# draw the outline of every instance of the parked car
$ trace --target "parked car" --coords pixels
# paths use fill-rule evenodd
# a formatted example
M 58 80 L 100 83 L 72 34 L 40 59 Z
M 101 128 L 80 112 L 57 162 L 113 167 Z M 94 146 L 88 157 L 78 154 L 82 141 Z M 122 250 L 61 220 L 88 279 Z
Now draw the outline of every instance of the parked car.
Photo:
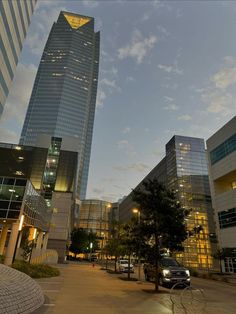
M 177 283 L 183 284 L 183 286 L 189 286 L 190 284 L 190 271 L 182 266 L 173 258 L 167 257 L 163 257 L 160 261 L 159 265 L 160 265 L 158 278 L 160 286 L 168 286 L 170 287 Z M 154 265 L 150 263 L 145 263 L 143 267 L 145 278 L 148 281 L 155 280 L 155 265 Z
M 124 259 L 120 260 L 118 260 L 117 263 L 117 270 L 121 272 L 128 272 L 129 269 L 128 260 Z M 133 273 L 134 273 L 134 267 L 132 263 L 130 263 L 130 272 Z

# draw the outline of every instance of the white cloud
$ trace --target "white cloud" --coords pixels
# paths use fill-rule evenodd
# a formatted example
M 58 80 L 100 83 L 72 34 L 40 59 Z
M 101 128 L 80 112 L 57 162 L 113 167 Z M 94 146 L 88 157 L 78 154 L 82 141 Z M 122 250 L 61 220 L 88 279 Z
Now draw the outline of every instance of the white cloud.
M 52 1 L 40 1 L 33 17 L 34 21 L 30 29 L 26 39 L 26 46 L 28 46 L 33 54 L 40 56 L 42 53 L 51 28 L 54 22 L 57 21 L 60 11 L 66 10 L 66 1 L 58 2 L 54 0 Z
M 213 113 L 220 113 L 224 115 L 225 116 L 231 113 L 232 112 L 231 109 L 232 108 L 234 103 L 233 101 L 233 97 L 230 93 L 226 93 L 222 94 L 217 91 L 213 91 L 202 95 L 202 100 L 208 104 L 207 111 Z
M 210 77 L 210 84 L 204 88 L 196 90 L 200 92 L 202 101 L 207 105 L 207 112 L 221 115 L 222 116 L 226 116 L 232 114 L 235 110 L 235 98 L 234 91 L 230 90 L 230 87 L 235 86 L 236 82 L 236 58 L 231 56 L 226 56 L 224 59 L 224 63 L 219 71 Z
M 94 0 L 82 0 L 82 3 L 85 7 L 93 9 L 94 8 L 98 7 L 99 3 L 98 1 Z
M 103 78 L 100 82 L 100 84 L 102 84 L 106 85 L 110 87 L 117 88 L 116 83 L 116 81 L 114 80 L 110 80 L 106 78 Z
M 96 106 L 98 108 L 103 108 L 104 104 L 104 102 L 107 97 L 105 92 L 99 88 L 97 93 Z
M 176 104 L 172 103 L 174 102 L 174 98 L 173 98 L 169 96 L 164 96 L 164 99 L 167 104 L 163 107 L 164 110 L 173 111 L 175 111 L 179 109 L 179 108 Z
M 193 119 L 192 118 L 190 115 L 186 114 L 184 115 L 180 116 L 179 115 L 178 120 L 188 121 Z
M 23 122 L 26 112 L 32 90 L 35 77 L 37 69 L 35 65 L 29 64 L 31 65 L 26 65 L 19 63 L 17 67 L 16 75 L 14 81 L 13 85 L 5 106 L 2 117 L 2 122 L 3 120 L 6 125 L 6 121 L 11 120 L 9 119 L 14 119 L 21 125 Z
M 214 82 L 216 87 L 221 89 L 225 89 L 230 86 L 234 84 L 236 84 L 236 66 L 232 67 L 223 69 L 217 73 L 212 77 L 212 81 Z
M 147 171 L 147 170 L 151 168 L 146 164 L 142 163 L 134 163 L 130 164 L 126 166 L 114 166 L 113 168 L 118 171 L 128 171 L 132 170 L 130 171 L 140 172 L 142 173 Z
M 135 81 L 134 77 L 130 76 L 129 75 L 126 79 L 127 82 L 131 82 Z
M 126 134 L 130 132 L 131 128 L 129 127 L 127 127 L 123 129 L 122 132 L 124 134 Z
M 173 98 L 168 96 L 164 96 L 164 100 L 167 102 L 172 102 L 175 100 Z
M 119 149 L 123 149 L 127 147 L 129 144 L 130 143 L 126 140 L 120 140 L 120 142 L 119 140 L 117 144 Z
M 177 105 L 173 104 L 168 104 L 163 107 L 164 110 L 173 111 L 177 111 L 179 108 Z
M 165 38 L 169 36 L 170 34 L 168 30 L 164 27 L 162 25 L 159 25 L 158 24 L 157 29 L 161 36 L 161 38 Z
M 183 74 L 183 70 L 179 69 L 177 64 L 176 61 L 172 67 L 172 65 L 168 65 L 158 64 L 158 67 L 159 69 L 165 71 L 163 72 L 178 74 L 178 75 L 182 75 Z
M 121 140 L 117 142 L 117 146 L 119 150 L 121 150 L 126 151 L 124 152 L 128 155 L 135 155 L 136 153 L 134 148 L 132 144 L 131 144 L 126 140 Z
M 143 15 L 142 19 L 141 17 L 141 22 L 145 22 L 149 20 L 150 19 L 150 15 L 149 12 L 145 12 Z
M 135 30 L 132 35 L 131 41 L 132 42 L 124 47 L 119 48 L 118 52 L 118 56 L 120 60 L 130 57 L 136 60 L 137 63 L 140 64 L 142 63 L 144 58 L 151 50 L 154 46 L 157 41 L 157 37 L 153 35 L 149 35 L 148 37 L 144 38 L 140 32 L 141 31 Z
M 0 142 L 9 143 L 18 143 L 19 139 L 19 134 L 18 134 L 15 132 L 10 130 L 5 127 L 2 127 L 1 125 L 0 130 Z

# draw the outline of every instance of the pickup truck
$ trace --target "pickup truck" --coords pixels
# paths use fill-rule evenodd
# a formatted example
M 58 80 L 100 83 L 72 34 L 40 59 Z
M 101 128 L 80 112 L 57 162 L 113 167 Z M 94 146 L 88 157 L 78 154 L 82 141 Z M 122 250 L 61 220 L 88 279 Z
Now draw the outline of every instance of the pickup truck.
M 158 277 L 159 283 L 162 286 L 168 286 L 170 287 L 177 283 L 183 284 L 185 286 L 190 286 L 190 271 L 187 269 L 181 266 L 175 259 L 168 257 L 164 257 L 160 260 L 159 265 L 159 273 Z M 146 281 L 156 280 L 155 279 L 155 265 L 154 265 L 150 263 L 146 263 L 143 267 L 145 277 Z

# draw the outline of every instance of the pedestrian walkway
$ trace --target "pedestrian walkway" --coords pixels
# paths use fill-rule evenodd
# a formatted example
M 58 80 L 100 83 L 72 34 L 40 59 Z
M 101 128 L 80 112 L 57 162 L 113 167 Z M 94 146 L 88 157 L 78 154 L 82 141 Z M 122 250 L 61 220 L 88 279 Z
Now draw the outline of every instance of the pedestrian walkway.
M 47 279 L 36 280 L 41 286 L 46 297 L 45 305 L 34 313 L 40 314 L 47 313 L 63 314 L 67 313 L 94 314 L 155 314 L 164 314 L 173 313 L 168 308 L 159 302 L 162 294 L 145 293 L 142 289 L 154 289 L 153 285 L 149 283 L 138 284 L 132 281 L 129 282 L 118 279 L 116 275 L 112 275 L 100 270 L 100 266 L 97 265 L 93 268 L 91 264 L 71 264 L 60 267 L 61 276 Z

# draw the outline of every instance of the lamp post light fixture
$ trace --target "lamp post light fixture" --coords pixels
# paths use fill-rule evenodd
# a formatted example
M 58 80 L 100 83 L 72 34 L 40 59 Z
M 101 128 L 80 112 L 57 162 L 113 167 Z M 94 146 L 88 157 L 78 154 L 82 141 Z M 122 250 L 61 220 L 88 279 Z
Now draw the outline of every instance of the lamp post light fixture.
M 90 263 L 92 259 L 92 252 L 93 244 L 91 241 L 89 245 L 90 251 Z
M 140 240 L 139 243 L 138 258 L 138 282 L 141 283 L 141 269 L 140 254 Z M 140 209 L 136 208 L 133 208 L 132 211 L 135 215 L 136 213 L 138 218 L 138 224 L 140 229 L 140 218 L 141 212 L 140 214 Z M 139 231 L 140 233 L 140 230 Z
M 34 245 L 34 241 L 36 237 L 37 233 L 37 228 L 34 228 L 33 234 L 32 237 L 31 250 L 29 259 L 29 263 L 30 263 L 32 255 Z
M 20 236 L 23 226 L 23 224 L 25 216 L 22 214 L 20 218 L 20 220 L 18 230 L 17 238 L 15 247 L 13 256 L 12 260 L 12 264 L 14 262 L 18 246 L 18 244 Z

